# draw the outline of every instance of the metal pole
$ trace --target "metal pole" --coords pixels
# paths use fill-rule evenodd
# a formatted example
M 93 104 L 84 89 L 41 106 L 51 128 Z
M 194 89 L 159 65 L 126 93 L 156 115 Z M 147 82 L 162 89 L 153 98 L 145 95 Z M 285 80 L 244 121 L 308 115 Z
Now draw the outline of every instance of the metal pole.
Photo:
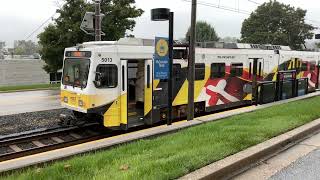
M 196 33 L 196 18 L 197 4 L 197 0 L 192 0 L 192 6 L 191 19 L 190 38 L 190 52 L 188 62 L 188 101 L 187 116 L 187 120 L 193 120 L 194 118 L 194 89 L 195 69 L 195 53 Z
M 253 75 L 252 88 L 252 101 L 254 105 L 257 105 L 257 99 L 258 101 L 257 94 L 257 76 L 258 60 L 260 59 L 256 58 L 253 58 L 253 73 L 252 77 Z
M 169 21 L 169 70 L 168 87 L 168 119 L 167 124 L 170 125 L 172 124 L 172 113 L 173 91 L 173 79 L 172 81 L 173 75 L 173 48 L 174 24 L 174 12 L 170 12 Z
M 100 7 L 100 0 L 95 0 L 95 41 L 101 41 L 101 17 L 100 10 L 101 12 Z

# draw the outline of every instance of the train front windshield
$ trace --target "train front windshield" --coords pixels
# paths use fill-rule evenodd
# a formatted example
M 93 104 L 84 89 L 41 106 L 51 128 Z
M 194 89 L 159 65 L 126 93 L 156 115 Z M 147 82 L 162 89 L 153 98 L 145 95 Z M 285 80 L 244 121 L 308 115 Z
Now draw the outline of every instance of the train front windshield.
M 90 65 L 90 60 L 88 59 L 81 59 L 75 58 L 77 59 L 66 59 L 64 63 L 63 76 L 63 85 L 69 85 L 75 87 L 85 88 L 87 85 L 88 78 Z

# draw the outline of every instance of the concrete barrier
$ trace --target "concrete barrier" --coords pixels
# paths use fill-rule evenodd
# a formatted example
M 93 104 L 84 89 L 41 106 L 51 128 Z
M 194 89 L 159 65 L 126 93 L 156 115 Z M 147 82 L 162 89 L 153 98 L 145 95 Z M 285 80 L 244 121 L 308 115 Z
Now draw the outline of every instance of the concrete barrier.
M 42 84 L 49 83 L 49 74 L 44 71 L 42 67 L 46 64 L 43 60 L 35 59 L 13 59 L 11 60 L 0 60 L 0 86 L 22 85 L 38 84 Z

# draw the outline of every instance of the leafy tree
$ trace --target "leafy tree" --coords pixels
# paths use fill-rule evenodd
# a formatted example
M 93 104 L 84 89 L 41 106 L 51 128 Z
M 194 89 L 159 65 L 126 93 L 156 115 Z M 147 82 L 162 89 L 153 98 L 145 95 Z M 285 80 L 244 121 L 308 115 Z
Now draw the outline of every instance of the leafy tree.
M 220 41 L 227 43 L 236 43 L 240 40 L 239 39 L 235 37 L 231 37 L 227 36 L 225 37 L 220 39 Z
M 79 29 L 84 13 L 88 11 L 94 12 L 94 6 L 92 3 L 85 0 L 64 0 L 65 2 L 61 9 L 57 10 L 60 15 L 52 24 L 48 25 L 42 33 L 38 35 L 39 43 L 42 47 L 40 52 L 47 65 L 43 68 L 48 72 L 55 72 L 62 67 L 62 62 L 64 49 L 67 47 L 73 46 L 80 43 L 94 40 L 94 37 L 86 34 Z M 136 21 L 132 19 L 141 16 L 143 10 L 139 9 L 134 6 L 135 0 L 101 0 L 101 12 L 105 14 L 105 16 L 102 21 L 102 30 L 107 35 L 102 37 L 102 40 L 117 40 L 125 36 L 127 30 L 133 30 Z
M 6 45 L 7 44 L 3 41 L 0 41 L 0 50 L 2 50 Z
M 198 21 L 196 24 L 196 41 L 199 42 L 205 42 L 214 41 L 218 41 L 219 39 L 218 35 L 217 35 L 213 26 L 204 21 Z M 190 28 L 189 28 L 187 33 L 186 34 L 186 39 L 188 39 L 190 35 Z
M 14 42 L 14 53 L 18 55 L 31 55 L 35 53 L 39 52 L 39 46 L 35 43 L 30 40 L 28 41 L 23 40 L 19 40 Z
M 257 8 L 255 12 L 251 13 L 250 17 L 243 22 L 241 32 L 242 37 L 241 41 L 247 43 L 264 44 L 268 44 L 287 45 L 294 49 L 301 49 L 301 44 L 304 44 L 305 39 L 311 39 L 313 36 L 313 32 L 314 28 L 312 25 L 305 23 L 306 10 L 301 10 L 303 9 L 293 7 L 289 5 L 286 5 L 275 0 L 274 1 L 270 0 L 270 1 L 263 4 Z

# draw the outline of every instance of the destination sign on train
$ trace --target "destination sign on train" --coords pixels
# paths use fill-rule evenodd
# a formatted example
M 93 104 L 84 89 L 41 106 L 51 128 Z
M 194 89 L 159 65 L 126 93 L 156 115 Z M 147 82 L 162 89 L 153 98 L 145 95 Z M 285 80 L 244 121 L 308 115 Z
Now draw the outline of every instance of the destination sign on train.
M 67 51 L 65 55 L 67 57 L 89 57 L 87 58 L 91 57 L 91 52 L 87 51 Z

